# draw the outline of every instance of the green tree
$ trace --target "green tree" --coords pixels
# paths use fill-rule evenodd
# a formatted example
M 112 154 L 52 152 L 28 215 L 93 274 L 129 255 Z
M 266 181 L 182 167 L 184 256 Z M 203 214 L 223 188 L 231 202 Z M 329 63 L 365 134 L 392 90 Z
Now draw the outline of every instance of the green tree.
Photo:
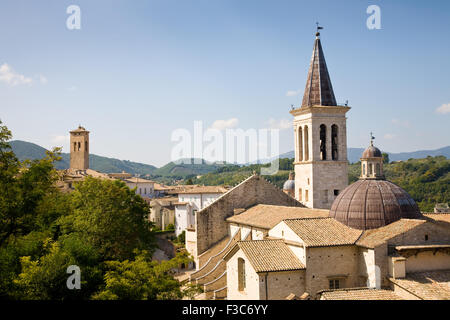
M 140 252 L 136 250 L 134 260 L 116 261 L 107 261 L 106 263 L 108 270 L 105 275 L 105 288 L 91 297 L 95 300 L 144 300 L 167 299 L 181 299 L 183 295 L 180 282 L 172 277 L 172 270 L 182 263 L 188 263 L 190 260 L 186 253 L 181 253 L 171 260 L 159 262 L 151 261 L 151 257 L 147 251 Z
M 114 259 L 120 260 L 127 259 L 133 256 L 133 249 L 139 249 L 152 250 L 154 246 L 154 234 L 149 230 L 152 226 L 148 219 L 149 208 L 146 202 L 138 195 L 127 187 L 124 182 L 117 180 L 103 180 L 90 177 L 86 177 L 84 180 L 75 184 L 75 189 L 72 193 L 73 214 L 63 217 L 58 221 L 62 233 L 67 234 L 73 232 L 78 233 L 84 240 L 98 251 L 103 260 Z
M 384 164 L 389 164 L 390 162 L 389 158 L 389 154 L 387 153 L 382 153 L 383 161 Z

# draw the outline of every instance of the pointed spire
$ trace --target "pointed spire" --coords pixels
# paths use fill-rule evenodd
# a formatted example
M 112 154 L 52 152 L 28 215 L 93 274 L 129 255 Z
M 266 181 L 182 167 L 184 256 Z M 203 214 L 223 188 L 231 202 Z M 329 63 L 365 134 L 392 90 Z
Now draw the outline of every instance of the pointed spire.
M 324 27 L 317 26 L 317 30 L 316 37 L 307 80 L 304 96 L 303 95 L 302 107 L 307 107 L 316 105 L 327 106 L 335 106 L 337 105 L 327 67 L 320 39 L 320 32 L 318 31 Z

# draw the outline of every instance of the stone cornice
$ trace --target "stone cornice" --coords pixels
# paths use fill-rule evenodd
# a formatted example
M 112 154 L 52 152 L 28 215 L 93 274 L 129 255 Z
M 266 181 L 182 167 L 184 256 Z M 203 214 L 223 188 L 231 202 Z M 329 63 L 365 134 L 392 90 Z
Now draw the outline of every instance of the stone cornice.
M 297 162 L 292 163 L 295 165 L 308 164 L 336 164 L 336 163 L 340 164 L 344 163 L 348 163 L 348 160 L 311 160 L 307 161 L 303 161 Z
M 347 106 L 312 106 L 310 107 L 301 107 L 290 111 L 290 113 L 294 116 L 296 116 L 306 114 L 326 114 L 328 113 L 341 114 L 345 115 L 351 108 Z

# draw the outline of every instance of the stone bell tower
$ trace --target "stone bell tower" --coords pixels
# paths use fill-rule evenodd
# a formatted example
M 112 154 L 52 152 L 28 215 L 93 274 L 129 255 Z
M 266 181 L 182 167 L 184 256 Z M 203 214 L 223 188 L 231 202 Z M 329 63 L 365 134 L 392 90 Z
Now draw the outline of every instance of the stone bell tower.
M 80 125 L 76 130 L 70 131 L 70 168 L 76 170 L 85 170 L 89 168 L 89 131 L 85 130 L 85 128 Z
M 304 94 L 301 107 L 290 112 L 294 117 L 295 147 L 295 198 L 308 207 L 315 208 L 329 209 L 340 191 L 346 188 L 348 184 L 348 170 L 346 124 L 346 114 L 351 107 L 337 105 L 320 40 L 319 26 L 318 28 L 315 41 Z

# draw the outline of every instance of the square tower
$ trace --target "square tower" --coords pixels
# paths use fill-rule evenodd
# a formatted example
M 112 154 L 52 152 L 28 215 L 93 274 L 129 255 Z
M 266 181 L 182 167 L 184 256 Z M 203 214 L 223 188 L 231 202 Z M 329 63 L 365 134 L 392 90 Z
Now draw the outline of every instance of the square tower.
M 85 127 L 79 126 L 76 130 L 70 131 L 70 168 L 76 170 L 85 170 L 89 168 L 89 131 L 85 130 Z
M 337 105 L 320 41 L 320 33 L 317 32 L 306 85 L 301 107 L 290 112 L 294 117 L 295 147 L 295 198 L 308 207 L 313 208 L 330 209 L 334 200 L 340 192 L 348 186 L 347 138 L 346 133 L 346 114 L 351 107 Z

